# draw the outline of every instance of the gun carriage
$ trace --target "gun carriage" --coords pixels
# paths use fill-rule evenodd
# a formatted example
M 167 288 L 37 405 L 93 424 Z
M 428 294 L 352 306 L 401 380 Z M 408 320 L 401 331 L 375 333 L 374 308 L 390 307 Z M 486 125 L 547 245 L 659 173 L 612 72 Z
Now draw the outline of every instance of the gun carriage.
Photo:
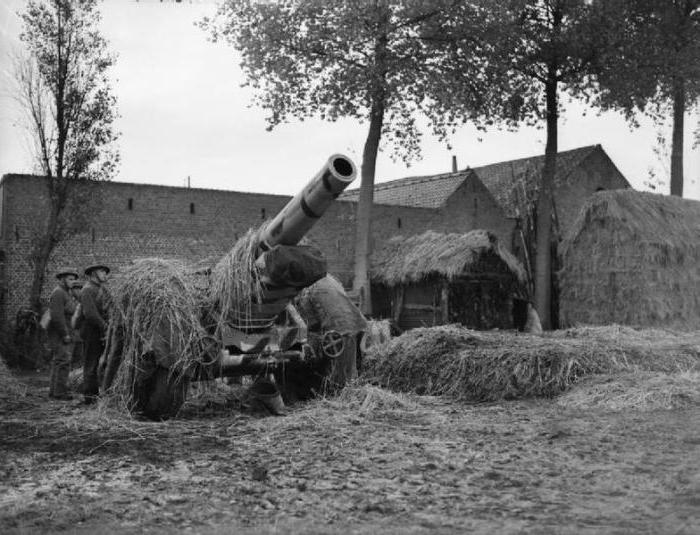
M 203 325 L 212 337 L 210 347 L 216 349 L 197 366 L 184 373 L 174 369 L 172 352 L 166 342 L 151 349 L 151 366 L 141 366 L 132 394 L 134 409 L 153 419 L 164 419 L 174 415 L 185 401 L 189 382 L 193 380 L 244 376 L 273 377 L 286 402 L 307 397 L 322 387 L 332 371 L 334 361 L 348 351 L 355 351 L 355 337 L 365 326 L 365 320 L 337 283 L 328 280 L 326 259 L 315 247 L 299 244 L 335 200 L 357 176 L 352 160 L 337 154 L 330 157 L 322 168 L 294 198 L 255 235 L 252 271 L 250 279 L 256 287 L 251 299 L 243 302 L 218 303 L 202 319 Z M 314 321 L 310 328 L 309 321 L 294 303 L 302 290 L 316 284 L 321 285 L 321 295 L 339 297 L 340 301 L 327 300 L 321 313 L 332 318 L 336 308 L 353 307 L 352 318 L 330 324 L 342 326 L 339 330 L 319 327 L 320 322 L 327 328 L 328 322 Z M 109 389 L 119 364 L 119 343 L 112 343 L 105 361 L 105 369 L 102 386 L 104 390 Z

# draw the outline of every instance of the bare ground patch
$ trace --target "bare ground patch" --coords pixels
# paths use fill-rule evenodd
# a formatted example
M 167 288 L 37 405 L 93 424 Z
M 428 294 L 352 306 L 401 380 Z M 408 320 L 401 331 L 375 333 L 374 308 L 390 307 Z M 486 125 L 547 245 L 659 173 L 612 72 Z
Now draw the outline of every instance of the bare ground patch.
M 0 408 L 0 530 L 4 533 L 73 532 L 169 533 L 174 531 L 200 533 L 446 533 L 470 531 L 488 533 L 696 533 L 700 522 L 700 406 L 692 403 L 672 410 L 627 408 L 615 411 L 599 404 L 581 407 L 550 401 L 516 401 L 476 405 L 428 396 L 399 395 L 371 386 L 349 388 L 340 398 L 314 401 L 294 408 L 287 417 L 262 418 L 240 412 L 234 405 L 187 406 L 182 416 L 164 423 L 140 422 L 102 408 L 87 408 L 46 399 L 44 377 L 26 377 L 27 395 Z

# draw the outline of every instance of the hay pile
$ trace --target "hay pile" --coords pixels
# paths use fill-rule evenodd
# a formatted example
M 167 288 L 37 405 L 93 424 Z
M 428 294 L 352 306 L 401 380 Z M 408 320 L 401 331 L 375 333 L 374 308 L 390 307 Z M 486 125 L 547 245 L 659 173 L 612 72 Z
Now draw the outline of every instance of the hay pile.
M 367 328 L 361 342 L 360 348 L 363 354 L 367 353 L 372 348 L 388 342 L 391 338 L 391 324 L 389 320 L 367 320 Z
M 404 394 L 396 393 L 371 385 L 365 385 L 355 384 L 347 387 L 341 391 L 334 401 L 345 408 L 359 413 L 365 415 L 380 412 L 385 412 L 415 410 L 418 406 L 417 402 Z
M 209 338 L 201 325 L 201 318 L 204 296 L 196 287 L 192 269 L 181 261 L 153 258 L 137 260 L 116 279 L 110 288 L 113 302 L 111 328 L 123 333 L 120 337 L 123 341 L 122 362 L 115 379 L 111 394 L 119 394 L 129 405 L 135 379 L 138 375 L 135 371 L 145 366 L 144 355 L 155 354 L 156 358 L 169 358 L 168 367 L 180 375 L 187 374 L 203 360 Z
M 512 332 L 478 332 L 452 325 L 431 328 L 414 329 L 369 353 L 365 360 L 365 380 L 396 390 L 431 395 L 447 395 L 461 400 L 492 401 L 540 396 L 551 397 L 561 393 L 578 380 L 588 375 L 635 370 L 660 371 L 700 371 L 700 333 L 680 336 L 668 333 L 659 338 L 621 327 L 577 329 L 540 336 L 523 335 Z
M 608 410 L 622 410 L 630 408 L 645 411 L 664 409 L 681 409 L 693 406 L 700 406 L 700 372 L 688 372 L 675 373 L 634 372 L 611 375 L 595 376 L 583 380 L 568 392 L 562 395 L 557 401 L 559 405 L 569 408 L 586 409 L 602 408 Z
M 560 317 L 563 325 L 620 323 L 625 325 L 664 327 L 688 330 L 700 329 L 700 233 L 700 202 L 674 197 L 630 190 L 616 190 L 596 193 L 584 205 L 567 239 L 562 246 L 562 268 L 560 272 Z

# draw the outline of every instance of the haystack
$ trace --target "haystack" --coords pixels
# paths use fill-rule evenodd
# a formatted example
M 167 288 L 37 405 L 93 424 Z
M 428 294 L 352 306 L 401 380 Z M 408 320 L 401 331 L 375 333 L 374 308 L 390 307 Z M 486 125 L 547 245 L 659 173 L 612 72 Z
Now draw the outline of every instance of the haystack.
M 130 406 L 136 380 L 143 374 L 134 373 L 155 364 L 144 360 L 149 357 L 164 360 L 156 363 L 182 376 L 186 375 L 202 362 L 209 339 L 201 324 L 201 318 L 204 296 L 196 287 L 194 273 L 190 266 L 180 261 L 154 258 L 135 260 L 111 285 L 113 312 L 111 328 L 121 331 L 120 339 L 123 343 L 121 364 L 115 378 L 112 394 L 116 394 Z
M 447 395 L 463 400 L 486 401 L 558 395 L 581 378 L 591 375 L 621 371 L 700 371 L 700 332 L 689 335 L 668 334 L 664 337 L 653 339 L 631 329 L 611 328 L 566 331 L 537 336 L 498 331 L 478 332 L 453 325 L 412 330 L 369 353 L 365 361 L 364 380 L 399 391 L 430 395 Z
M 618 323 L 635 326 L 654 326 L 691 330 L 700 329 L 700 202 L 680 198 L 630 190 L 602 191 L 592 196 L 582 210 L 569 238 L 563 245 L 562 253 L 563 267 L 560 274 L 560 313 L 562 325 Z
M 475 230 L 464 234 L 447 234 L 430 231 L 407 238 L 400 237 L 390 240 L 382 250 L 374 253 L 371 273 L 377 302 L 372 307 L 385 317 L 391 317 L 403 329 L 457 322 L 476 328 L 512 327 L 512 298 L 517 297 L 526 298 L 526 273 L 517 259 L 500 245 L 495 235 L 485 230 Z

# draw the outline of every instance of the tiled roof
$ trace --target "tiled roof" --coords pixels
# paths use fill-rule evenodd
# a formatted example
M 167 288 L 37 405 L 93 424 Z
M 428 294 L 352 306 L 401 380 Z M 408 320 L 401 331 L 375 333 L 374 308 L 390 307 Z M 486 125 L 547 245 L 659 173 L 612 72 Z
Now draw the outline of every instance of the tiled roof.
M 518 216 L 518 200 L 533 199 L 539 188 L 540 179 L 544 164 L 545 155 L 540 155 L 473 168 L 473 170 L 503 208 L 507 216 L 512 217 Z M 557 156 L 555 182 L 562 181 L 588 156 L 601 146 L 592 145 L 571 150 L 559 152 Z
M 376 184 L 374 190 L 374 203 L 379 204 L 426 208 L 439 208 L 464 181 L 471 172 L 470 170 L 453 173 L 447 173 L 439 175 L 412 177 Z M 338 199 L 357 202 L 359 198 L 359 189 L 353 189 L 342 194 Z
M 374 202 L 378 204 L 428 208 L 440 208 L 445 202 L 473 171 L 503 208 L 508 218 L 517 216 L 518 197 L 525 195 L 529 198 L 533 198 L 537 191 L 544 162 L 544 155 L 541 155 L 482 166 L 453 173 L 405 178 L 387 182 L 375 184 Z M 573 169 L 600 146 L 592 145 L 558 153 L 555 181 L 563 181 Z M 359 188 L 342 193 L 339 199 L 358 202 L 359 198 Z

